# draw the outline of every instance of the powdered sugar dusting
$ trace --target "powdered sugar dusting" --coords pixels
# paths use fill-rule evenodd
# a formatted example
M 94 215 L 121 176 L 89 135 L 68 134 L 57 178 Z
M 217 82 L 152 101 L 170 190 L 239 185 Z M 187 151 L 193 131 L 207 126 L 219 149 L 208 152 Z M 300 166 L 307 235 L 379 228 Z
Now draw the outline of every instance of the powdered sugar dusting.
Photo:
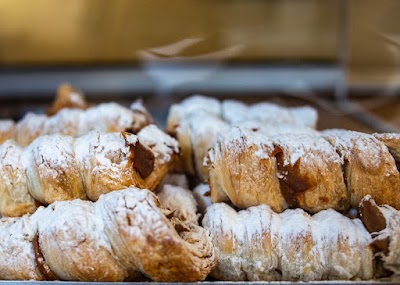
M 15 129 L 15 122 L 11 120 L 7 119 L 3 119 L 1 120 L 0 121 L 0 133 L 8 132 L 9 131 L 13 129 L 14 127 Z
M 196 200 L 199 208 L 199 212 L 204 215 L 205 212 L 208 207 L 212 204 L 210 194 L 210 187 L 208 184 L 202 183 L 193 188 L 193 193 L 194 197 Z
M 317 110 L 309 106 L 304 106 L 300 107 L 288 108 L 297 125 L 303 125 L 307 127 L 314 128 L 316 128 L 316 126 L 318 119 L 318 115 Z
M 169 161 L 171 161 L 173 155 L 179 153 L 179 149 L 178 142 L 174 139 L 163 132 L 158 128 L 154 125 L 149 125 L 143 129 L 137 134 L 139 142 L 147 146 L 151 149 L 155 156 L 156 160 L 158 160 L 160 164 L 164 164 Z
M 336 152 L 334 148 L 325 140 L 321 137 L 312 134 L 302 133 L 304 134 L 298 133 L 300 134 L 284 134 L 273 136 L 272 138 L 275 144 L 279 146 L 283 151 L 285 155 L 284 158 L 284 165 L 294 165 L 300 158 L 302 162 L 307 163 L 312 161 L 316 163 L 320 160 L 328 161 L 332 163 L 340 163 L 339 157 Z
M 322 135 L 337 149 L 341 155 L 343 161 L 350 158 L 350 154 L 356 155 L 363 165 L 368 168 L 374 168 L 382 164 L 390 164 L 387 160 L 388 156 L 382 155 L 388 152 L 387 147 L 381 142 L 371 135 L 354 131 L 335 129 L 321 131 Z M 392 161 L 393 166 L 391 170 L 395 172 L 395 165 Z
M 131 110 L 120 105 L 115 103 L 103 103 L 96 106 L 90 108 L 84 111 L 82 119 L 80 123 L 80 128 L 79 133 L 74 136 L 79 136 L 88 132 L 88 131 L 95 130 L 101 132 L 115 132 L 124 130 L 132 128 L 135 121 L 135 114 Z
M 221 133 L 218 139 L 218 144 L 222 145 L 226 144 L 226 149 L 230 149 L 230 151 L 236 152 L 236 151 L 240 152 L 244 149 L 252 148 L 254 152 L 253 153 L 257 158 L 262 159 L 269 159 L 269 154 L 274 148 L 271 140 L 265 136 L 256 132 L 254 132 L 248 129 L 236 127 L 231 127 L 228 131 Z
M 3 280 L 44 280 L 38 269 L 35 260 L 33 245 L 33 240 L 38 228 L 35 223 L 30 221 L 30 216 L 25 216 L 21 218 L 4 218 L 0 220 L 0 254 L 2 257 L 0 260 L 0 278 Z
M 135 112 L 125 107 L 115 103 L 104 103 L 91 107 L 85 110 L 77 109 L 72 109 L 66 108 L 61 110 L 53 116 L 48 117 L 42 114 L 38 115 L 29 112 L 22 120 L 17 123 L 15 138 L 19 144 L 25 146 L 32 142 L 34 139 L 43 134 L 54 134 L 59 133 L 69 135 L 74 137 L 78 137 L 91 131 L 108 132 L 115 132 L 140 128 L 147 124 L 148 112 Z
M 238 213 L 225 204 L 214 204 L 209 207 L 203 220 L 203 226 L 209 230 L 213 239 L 217 254 L 217 266 L 211 275 L 226 280 L 244 280 L 239 278 L 231 279 L 232 271 L 221 271 L 232 267 L 232 260 L 240 261 L 240 265 L 235 266 L 235 276 L 242 276 L 244 270 L 249 280 L 268 280 L 307 281 L 331 279 L 343 279 L 348 280 L 356 278 L 368 279 L 373 277 L 367 273 L 373 271 L 372 261 L 363 259 L 373 254 L 369 248 L 370 236 L 358 219 L 352 220 L 332 210 L 322 211 L 312 217 L 301 209 L 287 210 L 280 214 L 276 214 L 267 206 L 263 205 L 249 208 Z M 224 255 L 225 245 L 232 243 L 241 245 L 242 249 L 229 251 L 229 259 Z M 237 220 L 237 214 L 242 218 Z M 282 275 L 277 273 L 282 271 Z
M 174 216 L 178 217 L 181 221 L 188 221 L 194 224 L 198 224 L 198 219 L 197 210 L 198 206 L 192 191 L 183 188 L 178 186 L 169 185 L 165 185 L 162 189 L 157 195 L 159 199 L 160 203 L 163 208 L 167 208 L 174 211 Z

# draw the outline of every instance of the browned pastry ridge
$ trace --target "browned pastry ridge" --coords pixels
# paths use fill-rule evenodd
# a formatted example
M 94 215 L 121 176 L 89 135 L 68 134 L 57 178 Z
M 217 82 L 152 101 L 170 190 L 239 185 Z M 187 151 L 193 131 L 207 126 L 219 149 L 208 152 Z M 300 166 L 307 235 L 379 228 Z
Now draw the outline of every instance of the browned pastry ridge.
M 217 203 L 208 207 L 202 223 L 205 228 L 209 230 L 215 250 L 215 266 L 210 275 L 218 280 L 241 281 L 296 281 L 372 279 L 374 277 L 373 254 L 369 246 L 372 238 L 359 219 L 352 220 L 331 209 L 322 211 L 312 216 L 300 209 L 289 209 L 279 214 L 274 212 L 271 208 L 265 205 L 256 206 L 237 212 L 225 203 Z
M 220 136 L 215 145 L 209 152 L 206 162 L 209 168 L 209 179 L 212 202 L 230 202 L 241 209 L 261 204 L 266 204 L 271 206 L 273 210 L 280 212 L 289 207 L 294 208 L 299 207 L 312 213 L 331 208 L 343 212 L 351 207 L 357 207 L 365 195 L 370 195 L 380 204 L 386 204 L 400 209 L 400 175 L 394 158 L 383 143 L 371 135 L 352 131 L 340 130 L 327 130 L 320 133 L 315 132 L 292 134 L 280 134 L 269 137 L 246 128 L 234 127 Z
M 35 211 L 38 202 L 46 205 L 61 200 L 69 200 L 78 198 L 96 201 L 102 194 L 127 187 L 134 186 L 153 190 L 171 167 L 179 151 L 177 142 L 154 125 L 150 125 L 144 128 L 136 135 L 129 133 L 103 133 L 93 132 L 75 139 L 69 136 L 57 135 L 49 135 L 40 137 L 27 147 L 23 149 L 10 139 L 0 146 L 0 211 L 3 216 L 18 216 Z
M 208 232 L 196 224 L 180 219 L 168 210 L 161 207 L 156 196 L 151 191 L 135 188 L 130 188 L 112 192 L 101 196 L 97 202 L 77 200 L 57 202 L 45 208 L 41 206 L 33 215 L 26 215 L 20 218 L 3 218 L 0 223 L 0 280 L 48 280 L 95 281 L 131 281 L 140 280 L 142 274 L 155 281 L 175 282 L 173 281 L 191 282 L 204 280 L 214 265 L 214 252 Z

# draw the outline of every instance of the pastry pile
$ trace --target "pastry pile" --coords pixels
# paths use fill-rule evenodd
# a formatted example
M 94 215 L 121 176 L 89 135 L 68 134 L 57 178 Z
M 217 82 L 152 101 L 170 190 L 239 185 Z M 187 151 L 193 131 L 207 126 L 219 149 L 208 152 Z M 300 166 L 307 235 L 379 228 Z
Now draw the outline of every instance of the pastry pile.
M 288 108 L 268 103 L 248 105 L 232 100 L 221 101 L 196 95 L 170 107 L 165 133 L 153 124 L 151 116 L 141 103 L 134 103 L 129 109 L 114 103 L 105 103 L 90 107 L 82 93 L 67 85 L 59 87 L 55 102 L 45 115 L 27 115 L 19 122 L 0 120 L 0 198 L 0 279 L 11 280 L 132 281 L 189 282 L 202 281 L 206 279 L 229 281 L 283 281 L 366 280 L 399 277 L 400 271 L 400 134 L 368 134 L 345 130 L 315 130 L 319 114 L 309 106 Z
M 211 98 L 194 96 L 171 108 L 167 124 L 168 131 L 177 138 L 183 153 L 180 168 L 208 183 L 208 190 L 194 192 L 200 203 L 207 205 L 202 223 L 210 232 L 215 249 L 216 264 L 210 275 L 217 280 L 238 281 L 270 281 L 367 280 L 390 276 L 395 279 L 399 272 L 398 261 L 400 246 L 397 241 L 400 237 L 399 211 L 400 205 L 400 134 L 369 134 L 339 129 L 316 131 L 317 113 L 311 108 L 285 108 L 263 103 L 247 106 L 242 103 L 230 100 L 221 102 Z M 374 204 L 387 220 L 378 228 L 370 227 L 371 217 L 362 214 Z

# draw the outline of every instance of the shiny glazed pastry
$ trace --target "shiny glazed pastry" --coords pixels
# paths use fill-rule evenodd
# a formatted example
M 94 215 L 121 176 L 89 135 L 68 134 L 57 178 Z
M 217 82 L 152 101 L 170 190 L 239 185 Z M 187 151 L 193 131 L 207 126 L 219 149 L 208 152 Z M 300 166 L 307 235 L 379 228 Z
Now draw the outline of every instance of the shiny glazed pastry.
M 301 208 L 312 213 L 331 208 L 343 212 L 351 207 L 357 207 L 363 197 L 369 193 L 379 204 L 387 204 L 396 208 L 400 209 L 400 177 L 395 160 L 384 143 L 380 141 L 371 135 L 345 130 L 331 130 L 323 131 L 320 135 L 316 132 L 274 135 L 269 137 L 252 130 L 244 128 L 234 127 L 221 135 L 214 146 L 209 152 L 206 161 L 209 169 L 211 196 L 213 202 L 230 202 L 237 207 L 242 208 L 263 204 L 270 205 L 274 211 L 281 212 L 287 208 Z
M 47 204 L 62 200 L 70 200 L 78 198 L 96 201 L 101 194 L 131 186 L 153 190 L 171 167 L 179 151 L 177 142 L 154 125 L 150 125 L 141 130 L 137 135 L 129 133 L 102 133 L 93 132 L 75 139 L 69 136 L 57 135 L 49 135 L 40 137 L 27 147 L 23 149 L 10 139 L 0 146 L 0 154 L 2 158 L 0 162 L 0 211 L 3 216 L 20 216 L 26 213 L 31 213 L 37 208 L 37 202 Z
M 130 188 L 112 192 L 104 195 L 96 202 L 78 200 L 57 202 L 45 208 L 41 207 L 33 215 L 26 215 L 20 218 L 3 218 L 0 222 L 0 235 L 2 242 L 0 246 L 0 279 L 13 280 L 50 280 L 93 281 L 135 281 L 143 274 L 155 281 L 174 282 L 172 281 L 191 282 L 204 280 L 213 266 L 214 255 L 210 238 L 206 230 L 190 222 L 181 220 L 168 210 L 161 208 L 156 196 L 149 191 L 136 188 Z
M 373 254 L 369 246 L 372 238 L 359 219 L 352 220 L 331 209 L 320 212 L 312 216 L 300 209 L 288 210 L 278 214 L 265 205 L 256 206 L 237 212 L 225 203 L 218 203 L 208 207 L 202 223 L 204 227 L 210 231 L 213 244 L 215 248 L 216 264 L 210 275 L 218 280 L 241 281 L 303 281 L 326 280 L 348 280 L 357 279 L 368 280 L 374 277 L 373 264 Z

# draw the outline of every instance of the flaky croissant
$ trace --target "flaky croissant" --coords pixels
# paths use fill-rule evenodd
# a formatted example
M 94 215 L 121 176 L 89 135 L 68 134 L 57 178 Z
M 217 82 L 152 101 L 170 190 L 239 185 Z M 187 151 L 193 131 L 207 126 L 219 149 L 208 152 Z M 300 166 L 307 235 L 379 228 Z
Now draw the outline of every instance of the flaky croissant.
M 47 204 L 62 200 L 69 200 L 78 198 L 96 201 L 101 194 L 131 186 L 135 186 L 153 190 L 170 168 L 179 151 L 177 142 L 154 125 L 150 125 L 144 128 L 136 135 L 129 133 L 102 133 L 93 132 L 75 139 L 69 136 L 57 135 L 42 136 L 24 149 L 10 139 L 0 146 L 0 180 L 0 211 L 3 216 L 20 216 L 26 213 L 32 213 L 37 207 L 37 201 L 43 204 Z
M 210 275 L 218 280 L 241 281 L 247 280 L 254 281 L 293 281 L 334 280 L 369 279 L 374 278 L 373 255 L 369 245 L 371 241 L 370 235 L 358 219 L 352 220 L 331 209 L 319 212 L 312 217 L 301 209 L 287 210 L 280 214 L 275 213 L 266 205 L 255 206 L 238 212 L 226 204 L 221 203 L 208 206 L 202 225 L 210 231 L 215 250 L 216 264 Z
M 0 137 L 2 140 L 9 139 L 14 139 L 20 146 L 26 146 L 39 136 L 49 134 L 62 134 L 77 137 L 87 133 L 93 130 L 103 132 L 131 131 L 135 133 L 152 122 L 151 117 L 143 108 L 132 110 L 115 103 L 103 103 L 84 110 L 64 108 L 52 116 L 41 114 L 28 113 L 19 121 L 15 124 L 7 120 L 0 121 Z
M 282 134 L 269 137 L 252 130 L 244 128 L 235 127 L 220 136 L 214 147 L 210 150 L 206 161 L 209 168 L 209 179 L 212 202 L 231 202 L 239 208 L 245 208 L 256 205 L 265 204 L 270 205 L 274 211 L 280 212 L 289 207 L 293 208 L 300 207 L 312 213 L 331 208 L 340 211 L 345 211 L 351 206 L 356 208 L 364 196 L 369 194 L 380 204 L 388 204 L 400 210 L 400 177 L 395 160 L 384 143 L 370 135 L 352 131 L 340 130 L 331 130 L 323 131 L 320 135 L 316 132 Z
M 112 192 L 101 196 L 97 202 L 77 200 L 57 202 L 45 208 L 41 207 L 33 215 L 26 215 L 20 218 L 3 218 L 0 222 L 0 279 L 15 280 L 52 280 L 101 281 L 136 281 L 143 274 L 155 281 L 203 281 L 213 267 L 214 253 L 210 238 L 206 230 L 192 223 L 180 220 L 169 211 L 161 208 L 156 196 L 151 191 L 135 188 L 129 188 L 124 190 Z

